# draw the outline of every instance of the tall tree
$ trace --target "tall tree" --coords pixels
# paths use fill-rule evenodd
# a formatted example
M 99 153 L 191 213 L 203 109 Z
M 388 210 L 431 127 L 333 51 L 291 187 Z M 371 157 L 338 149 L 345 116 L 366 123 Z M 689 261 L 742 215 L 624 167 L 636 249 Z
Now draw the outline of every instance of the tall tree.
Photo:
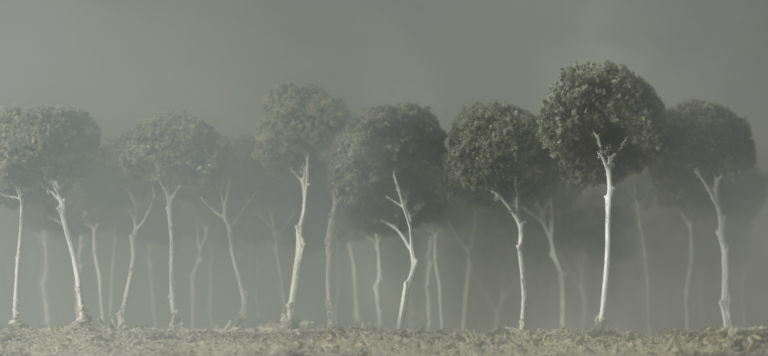
M 539 133 L 543 144 L 571 181 L 581 185 L 592 186 L 600 184 L 602 174 L 606 186 L 605 203 L 604 252 L 600 308 L 595 320 L 597 326 L 604 326 L 610 264 L 611 238 L 611 205 L 615 183 L 620 181 L 629 174 L 641 171 L 661 148 L 658 127 L 663 115 L 664 105 L 651 85 L 624 66 L 607 61 L 603 63 L 588 63 L 571 65 L 562 69 L 559 78 L 550 87 L 542 106 L 539 118 Z M 594 159 L 595 152 L 598 159 Z
M 409 253 L 410 265 L 409 273 L 403 284 L 396 327 L 402 328 L 409 289 L 417 264 L 413 241 L 413 229 L 422 223 L 435 218 L 439 209 L 442 185 L 438 178 L 442 175 L 441 161 L 445 151 L 444 142 L 446 135 L 436 118 L 428 108 L 411 103 L 374 107 L 365 112 L 359 122 L 344 131 L 336 145 L 330 167 L 330 173 L 333 195 L 337 197 L 340 210 L 360 232 L 374 235 L 388 232 L 386 226 L 399 237 Z
M 700 200 L 702 195 L 709 199 L 714 209 L 717 226 L 715 232 L 721 255 L 721 291 L 719 303 L 723 327 L 727 328 L 733 325 L 731 315 L 731 296 L 729 280 L 729 244 L 726 234 L 726 213 L 723 206 L 722 184 L 724 180 L 738 175 L 753 168 L 756 160 L 756 153 L 750 125 L 746 120 L 723 106 L 699 100 L 691 100 L 679 104 L 668 113 L 665 135 L 667 147 L 652 171 L 659 187 L 672 187 L 679 190 L 676 196 L 680 204 L 688 204 L 689 195 L 697 194 Z M 698 183 L 702 184 L 697 191 L 690 189 Z
M 133 128 L 119 138 L 120 162 L 126 170 L 140 177 L 157 183 L 164 193 L 169 245 L 168 267 L 169 287 L 170 327 L 176 327 L 179 321 L 174 290 L 174 254 L 175 248 L 174 233 L 173 202 L 179 190 L 183 185 L 194 186 L 199 185 L 209 177 L 214 163 L 219 138 L 218 134 L 212 126 L 201 120 L 186 113 L 159 113 L 141 121 Z
M 256 140 L 253 156 L 257 160 L 272 166 L 288 167 L 298 181 L 301 194 L 300 206 L 298 220 L 295 226 L 295 251 L 288 298 L 281 315 L 281 321 L 284 325 L 291 324 L 294 320 L 294 311 L 298 281 L 305 243 L 304 228 L 309 183 L 310 163 L 320 163 L 316 168 L 323 169 L 322 156 L 336 135 L 345 125 L 351 117 L 342 99 L 335 98 L 317 86 L 299 86 L 288 82 L 275 87 L 264 100 L 265 121 L 260 122 L 255 136 Z M 333 324 L 335 320 L 329 290 L 330 286 L 326 286 L 326 310 L 329 324 Z M 326 259 L 330 262 L 332 248 L 326 248 Z M 329 225 L 333 224 L 334 214 L 329 214 Z M 330 245 L 331 234 L 326 239 L 326 246 Z M 326 274 L 331 272 L 327 269 Z

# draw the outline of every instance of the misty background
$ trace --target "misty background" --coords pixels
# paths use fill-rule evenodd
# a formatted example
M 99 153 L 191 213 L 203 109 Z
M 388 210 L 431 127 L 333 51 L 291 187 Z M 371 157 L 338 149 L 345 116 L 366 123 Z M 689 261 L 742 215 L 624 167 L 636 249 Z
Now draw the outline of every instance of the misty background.
M 765 117 L 768 88 L 767 2 L 663 1 L 627 2 L 593 1 L 482 1 L 314 1 L 166 1 L 99 2 L 95 1 L 17 1 L 0 3 L 0 105 L 29 107 L 41 104 L 75 105 L 91 113 L 102 129 L 104 138 L 116 137 L 156 111 L 186 111 L 209 122 L 224 134 L 252 133 L 263 115 L 261 98 L 277 83 L 316 84 L 345 101 L 354 112 L 370 106 L 408 101 L 430 106 L 447 130 L 463 106 L 479 101 L 499 100 L 537 113 L 549 84 L 555 80 L 560 68 L 576 62 L 610 60 L 627 66 L 652 84 L 668 108 L 686 99 L 697 98 L 725 105 L 751 122 L 761 169 L 768 170 L 768 122 Z M 681 292 L 685 248 L 683 225 L 653 225 L 664 217 L 647 217 L 655 328 L 682 327 Z M 763 302 L 768 296 L 766 222 L 765 208 L 755 220 L 751 233 L 733 251 L 734 268 L 752 271 L 733 283 L 735 320 L 739 323 L 739 283 L 743 283 L 746 324 L 765 324 L 768 314 Z M 268 236 L 256 231 L 239 231 L 236 238 L 249 297 L 260 300 L 249 305 L 249 323 L 277 320 L 280 311 Z M 608 320 L 615 327 L 643 330 L 642 270 L 637 252 L 616 253 L 608 304 Z M 719 259 L 713 231 L 705 223 L 698 231 L 693 303 L 694 327 L 718 326 Z M 547 259 L 543 239 L 535 232 L 528 238 L 530 253 L 530 327 L 557 327 L 555 275 Z M 315 223 L 306 233 L 308 242 L 297 305 L 297 318 L 323 322 L 322 230 Z M 54 325 L 72 321 L 72 278 L 63 241 L 51 237 L 49 287 Z M 215 324 L 234 318 L 237 295 L 223 238 L 211 237 L 215 264 Z M 28 324 L 41 322 L 38 300 L 39 246 L 31 229 L 25 234 L 21 284 L 22 314 Z M 4 206 L 0 212 L 0 321 L 9 319 L 16 215 Z M 456 327 L 463 259 L 456 243 L 447 237 L 442 243 L 441 260 L 446 307 L 446 327 Z M 392 323 L 407 256 L 397 240 L 384 242 L 384 305 L 387 322 Z M 511 220 L 508 241 L 478 242 L 475 258 L 478 271 L 501 260 L 508 269 L 511 288 L 517 285 Z M 162 245 L 162 228 L 140 231 L 139 244 L 157 234 L 154 252 L 159 325 L 167 323 L 166 246 Z M 143 250 L 140 245 L 128 319 L 129 325 L 150 324 Z M 181 232 L 176 268 L 181 317 L 187 318 L 186 278 L 194 256 L 194 236 Z M 372 321 L 370 247 L 364 240 L 357 245 L 362 319 Z M 349 321 L 349 291 L 345 251 L 337 248 L 340 320 Z M 472 289 L 469 327 L 488 327 L 489 314 L 480 291 Z M 86 305 L 95 316 L 95 287 L 88 246 L 84 252 Z M 124 283 L 127 239 L 119 235 L 115 289 L 115 305 Z M 589 270 L 589 324 L 598 305 L 599 276 L 597 267 Z M 421 280 L 414 282 L 408 326 L 420 326 Z M 284 273 L 288 276 L 293 247 L 290 226 L 281 246 Z M 502 323 L 514 326 L 519 295 L 512 291 Z M 111 247 L 111 231 L 100 242 L 102 272 L 106 275 Z M 569 289 L 569 326 L 578 326 L 578 298 Z M 630 248 L 637 237 L 631 227 L 617 229 L 615 237 Z M 199 303 L 205 305 L 206 265 L 199 272 Z M 326 206 L 308 210 L 311 219 L 324 220 Z M 298 204 L 298 188 L 284 197 L 283 205 Z M 204 327 L 208 320 L 201 309 L 198 323 Z M 162 201 L 158 198 L 152 214 L 160 214 Z M 417 254 L 424 254 L 424 247 L 417 245 Z M 602 201 L 595 193 L 597 210 Z

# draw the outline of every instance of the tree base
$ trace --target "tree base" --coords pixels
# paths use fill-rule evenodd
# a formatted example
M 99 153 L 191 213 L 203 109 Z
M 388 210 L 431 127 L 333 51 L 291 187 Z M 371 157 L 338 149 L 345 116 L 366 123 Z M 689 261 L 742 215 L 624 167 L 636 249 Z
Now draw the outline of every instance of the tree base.
M 8 326 L 10 327 L 21 328 L 25 328 L 28 326 L 19 319 L 12 319 L 8 321 Z

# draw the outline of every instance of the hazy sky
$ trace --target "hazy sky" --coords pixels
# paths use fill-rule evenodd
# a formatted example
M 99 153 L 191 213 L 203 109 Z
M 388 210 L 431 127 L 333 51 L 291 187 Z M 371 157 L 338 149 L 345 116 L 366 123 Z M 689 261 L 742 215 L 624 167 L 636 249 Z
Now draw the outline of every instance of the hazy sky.
M 133 125 L 136 120 L 158 110 L 186 110 L 203 118 L 227 133 L 250 131 L 261 115 L 261 99 L 276 82 L 316 83 L 337 96 L 345 97 L 353 109 L 410 100 L 431 106 L 447 128 L 462 107 L 478 100 L 502 100 L 537 112 L 547 87 L 556 77 L 560 67 L 579 61 L 608 59 L 625 64 L 652 83 L 669 107 L 686 98 L 702 98 L 727 105 L 753 123 L 760 152 L 768 148 L 768 124 L 764 118 L 768 87 L 768 1 L 755 1 L 369 1 L 247 1 L 10 1 L 0 4 L 0 105 L 73 104 L 90 111 L 102 126 L 106 135 L 115 136 Z M 761 165 L 766 168 L 768 160 L 759 153 Z

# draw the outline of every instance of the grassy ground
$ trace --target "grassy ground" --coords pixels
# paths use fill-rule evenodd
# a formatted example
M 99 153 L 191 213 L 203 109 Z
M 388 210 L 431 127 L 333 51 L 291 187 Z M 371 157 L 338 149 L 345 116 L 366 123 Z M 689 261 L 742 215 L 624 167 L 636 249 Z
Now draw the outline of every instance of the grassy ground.
M 187 329 L 132 328 L 121 330 L 91 325 L 47 328 L 0 328 L 0 354 L 5 355 L 292 355 L 575 355 L 583 354 L 598 355 L 768 355 L 768 328 L 729 330 L 706 329 L 689 332 L 671 331 L 651 336 L 610 330 L 598 331 L 564 330 L 527 330 L 505 329 L 461 332 L 408 330 L 404 331 L 361 328 L 317 328 L 311 327 L 288 329 L 267 326 L 256 328 L 223 330 Z

